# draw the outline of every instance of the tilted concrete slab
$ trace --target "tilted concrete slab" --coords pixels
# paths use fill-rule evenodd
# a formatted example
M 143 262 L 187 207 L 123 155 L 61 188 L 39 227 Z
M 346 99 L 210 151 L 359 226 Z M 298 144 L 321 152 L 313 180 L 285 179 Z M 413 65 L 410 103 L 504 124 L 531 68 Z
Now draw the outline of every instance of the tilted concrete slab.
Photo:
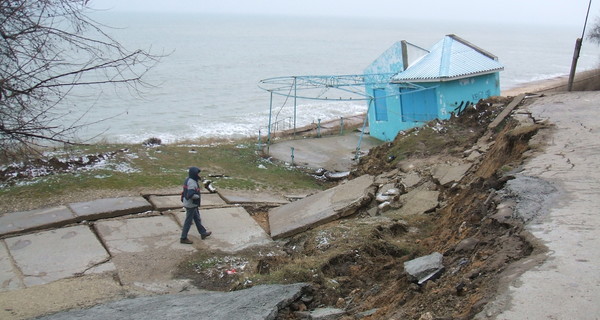
M 178 250 L 194 251 L 194 247 L 185 245 L 179 243 L 181 228 L 169 215 L 157 216 L 138 218 L 108 220 L 96 222 L 95 227 L 99 235 L 106 245 L 112 255 L 116 255 L 122 253 L 133 253 L 142 252 L 158 248 L 167 247 Z
M 226 203 L 231 204 L 265 204 L 280 205 L 290 203 L 285 197 L 278 195 L 274 195 L 263 192 L 257 192 L 242 190 L 236 190 L 220 189 L 219 193 Z
M 202 194 L 201 197 L 201 208 L 211 208 L 227 206 L 228 205 L 221 197 L 218 193 L 210 193 L 208 194 Z
M 301 295 L 303 289 L 308 285 L 300 283 L 287 285 L 260 285 L 247 289 L 230 292 L 205 292 L 189 294 L 157 295 L 117 301 L 95 306 L 87 309 L 72 310 L 38 318 L 46 320 L 56 319 L 67 320 L 76 319 L 80 320 L 103 319 L 178 319 L 182 320 L 193 319 L 259 320 L 275 319 L 279 310 L 287 307 Z
M 243 207 L 229 207 L 227 208 L 221 208 L 202 210 L 200 212 L 202 224 L 209 230 L 212 231 L 212 235 L 202 243 L 212 249 L 217 249 L 229 252 L 236 252 L 249 247 L 270 244 L 272 241 L 270 237 L 250 215 Z M 176 214 L 178 220 L 182 225 L 185 218 L 185 212 L 181 212 Z M 194 225 L 189 234 L 199 236 Z
M 7 291 L 24 288 L 24 285 L 19 276 L 17 270 L 12 263 L 12 259 L 4 243 L 0 243 L 0 292 Z
M 374 181 L 374 176 L 365 175 L 330 189 L 280 207 L 274 208 L 269 211 L 269 220 L 272 239 L 276 239 L 290 236 L 311 228 L 337 219 L 354 213 L 362 206 L 371 201 L 374 195 L 374 189 L 372 185 Z
M 434 210 L 439 204 L 439 191 L 431 191 L 419 189 L 415 189 L 401 196 L 398 201 L 403 204 L 401 208 L 394 210 L 387 211 L 384 215 L 389 217 L 396 218 L 406 215 L 422 214 Z
M 151 203 L 155 210 L 161 211 L 165 211 L 169 210 L 182 208 L 181 195 L 149 195 L 148 201 Z
M 70 209 L 65 206 L 58 206 L 60 207 L 47 208 L 28 211 L 7 213 L 0 217 L 0 236 L 16 234 L 48 228 L 63 226 L 76 221 L 76 216 Z
M 88 226 L 80 225 L 14 237 L 5 239 L 6 244 L 18 267 L 23 273 L 25 286 L 30 287 L 36 285 L 45 284 L 57 280 L 82 274 L 98 265 L 107 262 L 110 257 L 98 239 Z
M 439 164 L 433 168 L 432 173 L 433 178 L 437 180 L 441 185 L 445 186 L 461 180 L 472 165 L 470 162 L 466 164 L 458 164 L 454 165 L 444 164 Z
M 153 210 L 151 204 L 139 195 L 138 197 L 128 197 L 114 198 L 100 199 L 86 202 L 72 203 L 68 205 L 75 214 L 79 221 L 86 220 L 94 220 L 115 217 L 129 214 L 145 212 L 146 211 Z

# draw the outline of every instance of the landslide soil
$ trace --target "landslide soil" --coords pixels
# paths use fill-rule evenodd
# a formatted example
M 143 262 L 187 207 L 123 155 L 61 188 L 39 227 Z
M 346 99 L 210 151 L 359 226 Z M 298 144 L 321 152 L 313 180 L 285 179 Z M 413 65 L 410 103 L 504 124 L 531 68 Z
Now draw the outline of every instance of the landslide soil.
M 501 274 L 511 263 L 544 249 L 531 242 L 520 220 L 496 216 L 496 206 L 500 200 L 495 194 L 511 177 L 510 173 L 523 162 L 525 152 L 531 149 L 530 139 L 542 126 L 538 124 L 521 126 L 509 117 L 493 130 L 487 130 L 488 126 L 512 99 L 498 97 L 484 101 L 463 111 L 461 115 L 446 121 L 434 121 L 423 127 L 399 135 L 394 141 L 372 149 L 369 154 L 361 159 L 352 176 L 367 174 L 392 179 L 407 172 L 418 172 L 423 178 L 421 184 L 440 193 L 440 205 L 432 212 L 398 219 L 372 214 L 375 201 L 351 217 L 329 223 L 277 243 L 276 247 L 257 249 L 232 256 L 222 253 L 210 253 L 211 258 L 222 262 L 218 266 L 206 264 L 207 255 L 199 255 L 180 265 L 179 276 L 193 280 L 197 287 L 217 290 L 235 290 L 263 283 L 282 283 L 305 282 L 312 284 L 301 298 L 279 313 L 278 319 L 300 319 L 302 311 L 326 306 L 346 309 L 345 319 L 353 319 L 358 315 L 364 319 L 472 319 L 494 297 L 501 282 Z M 459 184 L 444 187 L 431 177 L 431 167 L 436 164 L 463 161 L 467 150 L 472 150 L 478 141 L 486 146 L 487 151 L 479 157 Z M 445 269 L 441 276 L 419 285 L 409 280 L 403 269 L 404 262 L 433 252 L 442 253 Z M 266 208 L 255 208 L 249 211 L 265 227 Z M 236 260 L 238 264 L 237 270 L 226 262 Z M 222 270 L 214 276 L 216 267 Z

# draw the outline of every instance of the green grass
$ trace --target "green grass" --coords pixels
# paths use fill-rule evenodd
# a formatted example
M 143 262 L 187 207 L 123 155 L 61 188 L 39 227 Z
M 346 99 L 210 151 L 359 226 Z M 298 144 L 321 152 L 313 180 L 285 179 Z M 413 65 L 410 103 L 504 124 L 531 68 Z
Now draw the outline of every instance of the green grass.
M 62 196 L 78 192 L 92 193 L 104 190 L 121 191 L 133 191 L 147 189 L 158 189 L 178 187 L 187 176 L 187 169 L 191 166 L 199 166 L 202 170 L 201 176 L 213 180 L 213 185 L 218 188 L 241 189 L 251 190 L 260 189 L 268 189 L 278 191 L 317 189 L 323 188 L 314 178 L 299 170 L 278 166 L 261 158 L 253 143 L 232 143 L 208 146 L 194 145 L 164 145 L 149 148 L 141 145 L 101 144 L 86 146 L 72 147 L 67 150 L 56 150 L 58 158 L 74 157 L 107 153 L 113 155 L 104 165 L 68 173 L 57 173 L 28 180 L 22 180 L 17 183 L 3 187 L 0 191 L 0 203 L 10 200 L 14 203 L 20 201 L 49 202 L 54 203 Z

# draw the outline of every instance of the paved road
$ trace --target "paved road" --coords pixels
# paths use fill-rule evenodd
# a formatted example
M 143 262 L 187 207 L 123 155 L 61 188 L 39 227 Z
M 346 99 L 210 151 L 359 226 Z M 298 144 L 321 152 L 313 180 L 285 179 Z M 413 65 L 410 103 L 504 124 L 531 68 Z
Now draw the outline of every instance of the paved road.
M 549 181 L 557 190 L 557 197 L 546 210 L 547 215 L 539 222 L 529 225 L 529 230 L 548 247 L 547 257 L 543 263 L 529 270 L 512 282 L 507 292 L 490 305 L 481 318 L 510 319 L 600 319 L 600 277 L 599 272 L 600 262 L 600 170 L 600 91 L 557 94 L 539 99 L 528 108 L 535 119 L 547 119 L 556 126 L 544 152 L 526 163 L 522 175 Z

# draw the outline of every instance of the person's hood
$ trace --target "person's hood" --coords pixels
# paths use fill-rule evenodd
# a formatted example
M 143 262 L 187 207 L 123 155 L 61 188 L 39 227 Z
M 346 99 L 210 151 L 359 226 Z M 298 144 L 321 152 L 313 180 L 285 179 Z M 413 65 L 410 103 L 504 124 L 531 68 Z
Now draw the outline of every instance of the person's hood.
M 196 181 L 198 181 L 199 177 L 199 173 L 201 172 L 201 169 L 197 167 L 190 167 L 188 173 L 188 177 Z

